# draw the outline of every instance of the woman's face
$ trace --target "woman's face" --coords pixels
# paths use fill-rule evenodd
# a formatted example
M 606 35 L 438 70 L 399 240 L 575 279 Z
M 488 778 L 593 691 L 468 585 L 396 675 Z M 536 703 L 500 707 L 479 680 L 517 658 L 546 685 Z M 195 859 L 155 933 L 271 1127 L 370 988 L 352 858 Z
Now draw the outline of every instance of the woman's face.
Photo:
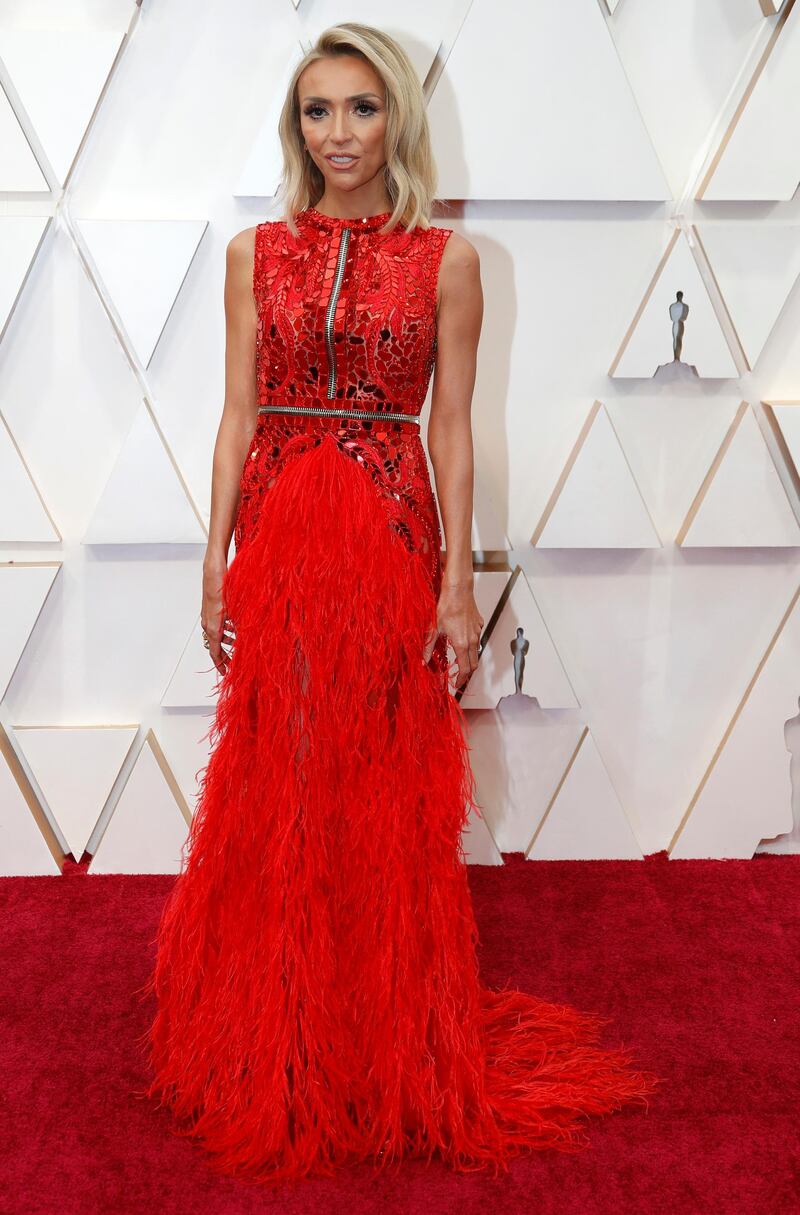
M 355 191 L 375 180 L 382 198 L 386 195 L 383 180 L 379 175 L 385 163 L 384 140 L 386 125 L 385 89 L 373 67 L 358 56 L 342 55 L 314 61 L 300 76 L 297 86 L 302 134 L 310 156 L 325 178 L 325 191 Z M 333 157 L 338 155 L 349 158 L 338 163 Z

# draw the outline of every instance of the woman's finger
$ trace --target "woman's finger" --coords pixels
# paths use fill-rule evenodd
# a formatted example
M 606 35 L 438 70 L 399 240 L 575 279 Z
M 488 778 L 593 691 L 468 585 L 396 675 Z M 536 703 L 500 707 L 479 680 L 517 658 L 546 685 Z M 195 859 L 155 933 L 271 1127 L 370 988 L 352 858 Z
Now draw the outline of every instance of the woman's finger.
M 423 663 L 428 663 L 432 655 L 437 640 L 439 635 L 439 629 L 433 626 L 426 635 L 423 653 Z

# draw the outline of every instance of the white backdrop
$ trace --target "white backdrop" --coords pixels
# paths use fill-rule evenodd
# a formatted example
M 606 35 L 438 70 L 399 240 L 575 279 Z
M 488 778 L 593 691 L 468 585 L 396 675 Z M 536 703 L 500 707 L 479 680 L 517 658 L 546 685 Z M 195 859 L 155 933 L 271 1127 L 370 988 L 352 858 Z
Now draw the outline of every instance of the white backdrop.
M 175 872 L 191 815 L 214 702 L 214 680 L 199 634 L 201 570 L 210 497 L 212 451 L 223 399 L 225 245 L 235 232 L 271 216 L 280 163 L 276 127 L 290 63 L 324 26 L 345 19 L 381 25 L 403 42 L 425 84 L 440 179 L 441 223 L 465 233 L 480 251 L 486 308 L 473 413 L 477 463 L 475 527 L 476 596 L 487 623 L 483 660 L 464 697 L 482 811 L 464 837 L 471 861 L 502 863 L 501 851 L 522 851 L 529 857 L 751 856 L 758 849 L 798 851 L 800 838 L 800 584 L 800 205 L 800 3 L 762 0 L 563 0 L 407 2 L 399 28 L 391 4 L 232 0 L 224 6 L 150 0 L 5 0 L 0 13 L 0 612 L 0 874 L 57 873 L 66 854 L 93 853 L 91 872 Z M 687 308 L 679 377 L 672 376 L 671 306 L 680 290 Z M 518 690 L 511 644 L 520 628 L 529 645 Z

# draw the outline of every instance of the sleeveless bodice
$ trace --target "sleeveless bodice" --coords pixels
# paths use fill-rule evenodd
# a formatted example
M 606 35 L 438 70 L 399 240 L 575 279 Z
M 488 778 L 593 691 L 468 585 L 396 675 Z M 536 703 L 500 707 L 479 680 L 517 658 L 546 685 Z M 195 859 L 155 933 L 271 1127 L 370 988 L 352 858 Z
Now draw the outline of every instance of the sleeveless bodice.
M 369 472 L 392 525 L 410 549 L 423 553 L 434 588 L 440 587 L 442 534 L 418 422 L 389 417 L 396 413 L 420 416 L 435 363 L 437 344 L 436 308 L 439 265 L 451 228 L 379 230 L 389 217 L 388 212 L 358 220 L 329 217 L 309 207 L 295 216 L 299 235 L 293 236 L 285 221 L 269 221 L 256 225 L 252 288 L 257 305 L 256 372 L 258 407 L 278 405 L 303 408 L 360 410 L 369 416 L 353 418 L 317 413 L 261 412 L 243 467 L 234 536 L 237 550 L 253 535 L 267 492 L 290 459 L 299 458 L 327 435 Z
M 284 222 L 264 222 L 256 227 L 253 288 L 258 307 L 257 376 L 259 405 L 274 404 L 323 406 L 419 414 L 424 404 L 436 353 L 436 298 L 439 261 L 451 230 L 435 227 L 407 230 L 401 224 L 388 234 L 378 231 L 389 218 L 388 212 L 358 220 L 329 217 L 310 207 L 296 215 L 297 238 Z

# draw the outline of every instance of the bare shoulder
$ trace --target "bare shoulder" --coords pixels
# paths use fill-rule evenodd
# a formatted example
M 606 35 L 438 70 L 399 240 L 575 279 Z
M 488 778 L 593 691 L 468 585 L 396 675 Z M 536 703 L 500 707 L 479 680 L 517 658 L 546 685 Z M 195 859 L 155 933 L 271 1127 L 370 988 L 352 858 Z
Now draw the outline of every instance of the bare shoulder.
M 453 230 L 445 243 L 438 274 L 437 297 L 437 305 L 441 305 L 446 298 L 466 300 L 480 291 L 480 260 L 477 248 L 463 235 Z
M 479 254 L 477 249 L 467 238 L 453 229 L 445 244 L 442 260 L 443 267 L 447 264 L 455 264 L 467 269 L 476 268 L 479 264 Z
M 478 252 L 473 243 L 459 232 L 451 231 L 450 236 L 445 243 L 444 252 L 441 256 L 441 270 L 452 265 L 463 271 L 476 271 L 480 263 Z
M 467 286 L 479 277 L 480 261 L 478 250 L 465 236 L 453 230 L 445 243 L 439 271 L 440 294 L 452 287 L 459 290 Z
M 229 264 L 234 265 L 251 263 L 254 255 L 257 226 L 252 226 L 237 233 L 229 240 L 226 252 Z

